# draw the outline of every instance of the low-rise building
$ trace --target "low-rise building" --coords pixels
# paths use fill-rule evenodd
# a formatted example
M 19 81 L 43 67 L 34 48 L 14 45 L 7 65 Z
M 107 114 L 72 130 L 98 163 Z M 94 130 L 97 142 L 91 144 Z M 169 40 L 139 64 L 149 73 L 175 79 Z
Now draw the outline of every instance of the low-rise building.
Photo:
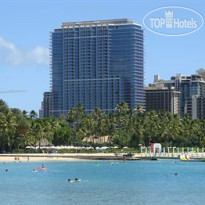
M 146 109 L 147 111 L 151 110 L 162 111 L 167 111 L 172 113 L 173 114 L 180 114 L 180 92 L 175 90 L 174 88 L 168 88 L 161 86 L 151 86 L 145 88 Z
M 173 88 L 181 93 L 180 98 L 180 114 L 182 117 L 186 113 L 185 108 L 185 106 L 187 102 L 192 96 L 196 96 L 205 97 L 205 81 L 202 76 L 204 70 L 202 68 L 199 73 L 197 70 L 198 74 L 194 74 L 189 76 L 185 76 L 181 74 L 177 74 L 176 76 L 172 76 L 169 80 L 160 79 L 160 78 L 158 75 L 154 76 L 154 82 L 150 86 L 161 87 L 163 86 L 167 88 Z

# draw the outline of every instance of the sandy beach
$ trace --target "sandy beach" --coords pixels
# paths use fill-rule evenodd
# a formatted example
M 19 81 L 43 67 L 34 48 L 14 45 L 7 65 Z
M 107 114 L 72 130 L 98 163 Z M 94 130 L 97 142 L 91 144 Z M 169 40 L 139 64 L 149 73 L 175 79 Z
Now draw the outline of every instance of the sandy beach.
M 86 159 L 70 158 L 54 157 L 28 157 L 30 158 L 26 157 L 18 157 L 16 158 L 12 156 L 13 157 L 0 157 L 0 162 L 35 162 L 42 161 L 46 162 L 51 161 L 55 162 L 60 161 L 66 161 L 70 162 L 75 161 L 89 161 Z
M 41 161 L 46 162 L 51 161 L 55 162 L 59 161 L 66 161 L 70 162 L 77 161 L 88 161 L 88 159 L 77 158 L 73 157 L 68 157 L 62 156 L 64 157 L 58 156 L 32 156 L 32 154 L 29 154 L 28 156 L 17 154 L 7 155 L 5 156 L 1 155 L 0 158 L 0 162 L 36 162 Z
M 115 153 L 77 153 L 57 154 L 37 154 L 31 153 L 29 154 L 0 154 L 0 162 L 29 162 L 46 161 L 55 161 L 53 162 L 64 161 L 72 162 L 75 161 L 81 161 L 100 160 L 122 160 L 122 156 L 116 157 Z M 133 160 L 138 158 L 135 157 L 131 158 L 133 159 Z
M 61 154 L 57 153 L 57 154 L 37 153 L 30 153 L 26 154 L 0 154 L 0 162 L 35 162 L 42 161 L 46 162 L 51 161 L 56 162 L 65 161 L 69 162 L 80 161 L 103 160 L 121 160 L 123 159 L 122 155 L 126 153 L 120 153 L 119 157 L 118 155 L 117 157 L 115 153 L 71 153 Z M 147 153 L 139 154 L 141 153 L 135 153 L 133 157 L 127 157 L 126 160 L 133 160 L 148 159 L 154 157 L 156 157 L 162 159 L 178 159 L 179 154 L 176 153 L 172 154 L 173 153 L 163 155 L 159 155 L 155 156 L 154 154 L 150 155 Z M 187 154 L 189 154 L 190 158 L 200 159 L 204 159 L 205 157 L 202 153 L 196 154 L 198 153 L 191 153 L 191 152 Z
M 70 162 L 77 161 L 84 161 L 97 160 L 102 158 L 104 159 L 109 158 L 113 159 L 115 156 L 115 154 L 113 153 L 78 153 L 60 154 L 38 154 L 30 153 L 28 154 L 0 154 L 0 162 L 26 162 L 49 161 L 55 161 L 53 162 L 62 161 L 66 161 Z

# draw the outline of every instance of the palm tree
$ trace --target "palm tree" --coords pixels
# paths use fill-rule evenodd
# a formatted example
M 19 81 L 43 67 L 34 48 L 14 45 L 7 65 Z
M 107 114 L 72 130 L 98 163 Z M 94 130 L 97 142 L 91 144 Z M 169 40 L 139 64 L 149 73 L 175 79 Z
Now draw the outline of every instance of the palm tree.
M 114 135 L 115 135 L 117 128 L 116 130 L 117 124 L 116 116 L 113 114 L 109 114 L 105 116 L 105 125 L 104 130 L 105 128 L 106 133 L 109 137 L 109 141 L 112 141 Z
M 11 149 L 12 144 L 14 140 L 14 136 L 16 129 L 17 121 L 16 123 L 16 118 L 11 111 L 10 111 L 5 114 L 1 113 L 0 114 L 0 125 L 1 143 L 1 151 L 10 151 Z
M 179 116 L 177 115 L 173 115 L 170 113 L 166 112 L 160 122 L 161 126 L 160 134 L 161 132 L 160 138 L 165 144 L 166 146 L 170 145 L 174 146 L 177 138 L 180 135 L 182 127 L 182 122 Z
M 158 120 L 158 116 L 157 112 L 152 110 L 147 112 L 143 115 L 142 114 L 143 119 L 144 120 L 140 123 L 144 126 L 142 127 L 139 125 L 140 130 L 139 131 L 140 136 L 141 135 L 143 131 L 144 142 L 146 146 L 149 146 L 150 144 L 150 142 L 156 141 L 158 140 L 157 135 L 158 137 L 158 131 L 159 127 Z
M 61 119 L 54 119 L 51 123 L 53 135 L 53 138 L 52 143 L 55 145 L 71 145 L 74 140 L 73 137 L 74 136 L 72 130 L 70 126 L 65 120 Z
M 129 121 L 131 114 L 130 110 L 129 109 L 128 104 L 125 102 L 120 102 L 117 106 L 117 111 L 116 116 L 118 120 L 117 119 L 118 125 L 118 129 L 122 129 L 125 130 L 123 129 L 127 130 L 129 126 Z
M 41 141 L 47 139 L 45 140 L 51 141 L 53 136 L 52 128 L 49 122 L 45 119 L 38 119 L 32 122 L 32 133 L 35 138 L 35 145 L 38 141 L 39 150 L 41 146 Z
M 99 108 L 95 108 L 93 112 L 91 114 L 92 118 L 94 122 L 94 135 L 96 138 L 100 138 L 100 137 L 105 135 L 106 131 L 105 133 L 105 116 L 104 112 L 100 109 Z
M 75 123 L 79 124 L 80 120 L 81 121 L 85 114 L 84 113 L 84 108 L 82 104 L 78 104 L 76 107 L 72 108 L 70 112 L 68 114 L 67 118 L 68 122 L 72 124 Z
M 30 119 L 32 119 L 33 120 L 37 118 L 38 114 L 33 110 L 32 110 L 29 115 Z
M 26 118 L 28 117 L 27 114 L 29 113 L 25 110 L 23 110 L 22 113 Z
M 16 114 L 16 116 L 17 122 L 15 134 L 14 145 L 13 149 L 19 149 L 19 147 L 24 148 L 27 146 L 25 145 L 31 145 L 32 143 L 33 142 L 31 137 L 30 136 L 30 127 L 31 123 L 30 122 L 23 114 L 24 113 L 20 113 Z
M 8 113 L 9 109 L 8 104 L 7 106 L 6 102 L 4 102 L 1 98 L 0 101 L 0 113 L 5 113 L 3 114 Z

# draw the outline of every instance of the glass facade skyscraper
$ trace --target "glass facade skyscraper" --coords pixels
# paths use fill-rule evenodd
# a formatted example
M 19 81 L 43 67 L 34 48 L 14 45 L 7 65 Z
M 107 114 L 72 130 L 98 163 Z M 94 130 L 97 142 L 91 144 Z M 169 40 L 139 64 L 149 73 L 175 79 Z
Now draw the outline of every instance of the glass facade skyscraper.
M 51 74 L 52 102 L 52 113 L 57 116 L 61 114 L 66 113 L 79 103 L 82 103 L 87 113 L 97 107 L 106 112 L 113 112 L 120 101 L 126 101 L 132 110 L 137 104 L 144 106 L 144 58 L 143 31 L 140 25 L 128 19 L 118 19 L 116 20 L 109 20 L 82 22 L 63 23 L 61 27 L 55 29 L 51 34 Z

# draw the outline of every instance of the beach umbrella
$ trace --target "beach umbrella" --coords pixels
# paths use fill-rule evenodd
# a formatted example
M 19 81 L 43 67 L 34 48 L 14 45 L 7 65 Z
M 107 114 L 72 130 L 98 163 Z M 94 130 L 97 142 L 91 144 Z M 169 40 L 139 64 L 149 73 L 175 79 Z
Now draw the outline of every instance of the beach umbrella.
M 105 150 L 109 148 L 110 147 L 103 146 L 105 147 L 101 147 L 101 150 Z
M 86 147 L 85 149 L 89 150 L 94 149 L 94 148 L 90 146 L 91 147 Z
M 26 149 L 35 149 L 35 147 L 31 146 L 26 146 Z
M 75 147 L 73 146 L 67 146 L 67 149 L 75 149 Z

